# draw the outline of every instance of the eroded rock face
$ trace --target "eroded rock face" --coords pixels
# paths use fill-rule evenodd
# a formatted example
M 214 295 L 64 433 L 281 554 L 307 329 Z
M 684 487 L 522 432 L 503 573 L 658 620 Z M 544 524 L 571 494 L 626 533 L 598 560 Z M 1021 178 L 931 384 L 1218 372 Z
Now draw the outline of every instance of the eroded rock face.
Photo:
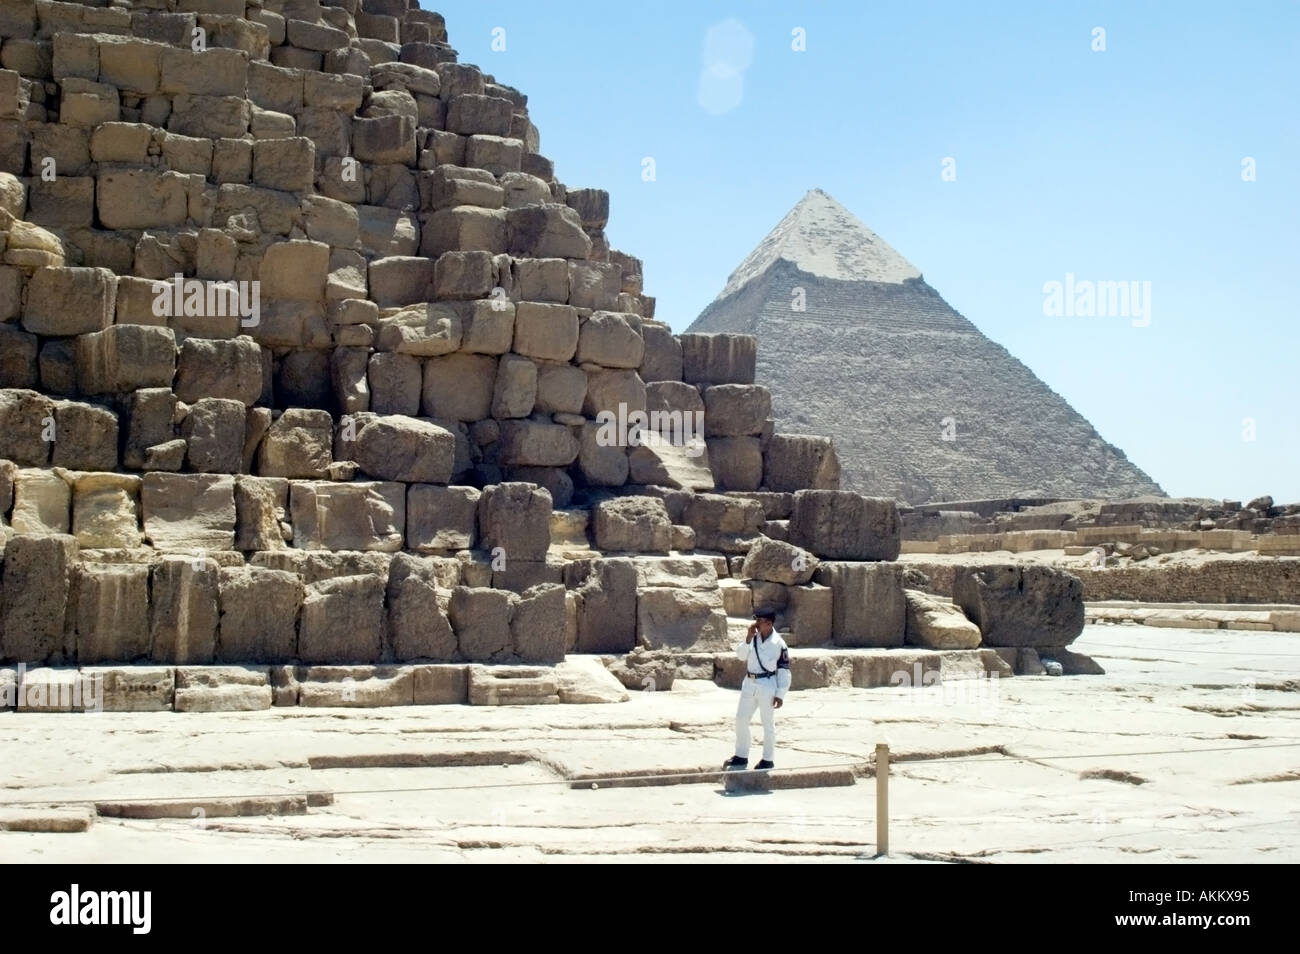
M 1084 624 L 1083 587 L 1079 577 L 1049 566 L 1009 564 L 963 567 L 954 575 L 953 602 L 978 626 L 986 646 L 1065 647 L 1081 634 Z
M 979 628 L 967 618 L 960 608 L 917 590 L 905 590 L 906 606 L 906 643 L 935 650 L 972 649 L 980 645 L 981 635 Z

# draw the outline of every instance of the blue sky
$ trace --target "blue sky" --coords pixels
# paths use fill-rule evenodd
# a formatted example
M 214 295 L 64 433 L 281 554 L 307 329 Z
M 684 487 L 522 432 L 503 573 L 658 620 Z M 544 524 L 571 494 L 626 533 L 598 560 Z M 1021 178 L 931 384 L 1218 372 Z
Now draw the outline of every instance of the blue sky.
M 543 149 L 566 184 L 610 190 L 610 243 L 645 260 L 646 291 L 658 297 L 658 316 L 681 332 L 717 294 L 736 265 L 809 189 L 824 188 L 921 270 L 948 302 L 1037 373 L 1171 494 L 1245 499 L 1269 492 L 1280 502 L 1300 501 L 1300 131 L 1300 3 L 877 3 L 847 2 L 483 3 L 437 2 L 459 55 L 526 93 Z M 1151 321 L 1143 328 L 1122 317 L 1046 317 L 1043 285 L 1075 279 L 1151 282 Z M 703 107 L 700 95 L 708 30 L 727 20 L 737 20 L 754 39 L 733 109 L 734 77 Z M 955 159 L 956 181 L 940 178 L 945 157 Z M 642 180 L 643 158 L 655 158 L 655 181 Z M 1256 181 L 1242 181 L 1244 158 L 1255 159 Z M 804 29 L 806 50 L 792 50 L 793 29 Z M 1096 27 L 1105 29 L 1105 52 L 1093 51 Z M 505 51 L 491 49 L 497 27 L 504 29 Z M 736 64 L 743 52 L 730 45 L 722 53 Z

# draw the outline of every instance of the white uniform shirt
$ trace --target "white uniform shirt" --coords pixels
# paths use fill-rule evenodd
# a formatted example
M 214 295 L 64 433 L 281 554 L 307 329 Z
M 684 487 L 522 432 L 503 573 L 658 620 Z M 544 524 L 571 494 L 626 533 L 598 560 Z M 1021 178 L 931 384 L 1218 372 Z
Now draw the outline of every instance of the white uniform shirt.
M 790 686 L 791 680 L 788 658 L 788 648 L 781 636 L 775 630 L 765 639 L 759 634 L 747 642 L 742 641 L 736 645 L 736 657 L 746 662 L 747 672 L 751 675 L 759 676 L 764 670 L 777 673 L 775 677 L 764 677 L 753 680 L 759 684 L 770 682 L 775 683 L 775 697 L 783 699 Z

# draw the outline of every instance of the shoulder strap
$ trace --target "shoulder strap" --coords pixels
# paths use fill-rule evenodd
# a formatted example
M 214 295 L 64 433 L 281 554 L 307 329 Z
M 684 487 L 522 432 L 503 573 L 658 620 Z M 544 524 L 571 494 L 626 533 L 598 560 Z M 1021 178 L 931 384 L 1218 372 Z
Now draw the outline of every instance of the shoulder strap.
M 754 654 L 758 665 L 763 675 L 774 675 L 776 670 L 768 670 L 764 664 L 761 657 L 761 636 L 756 633 L 754 644 Z

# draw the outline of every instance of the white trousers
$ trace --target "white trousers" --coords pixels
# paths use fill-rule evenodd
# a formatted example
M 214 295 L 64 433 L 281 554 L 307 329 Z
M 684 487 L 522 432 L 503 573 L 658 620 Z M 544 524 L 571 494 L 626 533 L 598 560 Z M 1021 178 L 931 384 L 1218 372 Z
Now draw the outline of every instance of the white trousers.
M 754 679 L 747 676 L 742 684 L 736 719 L 736 756 L 748 759 L 751 740 L 750 725 L 755 709 L 759 710 L 764 731 L 763 759 L 773 762 L 775 743 L 775 719 L 773 701 L 776 689 L 775 678 Z

